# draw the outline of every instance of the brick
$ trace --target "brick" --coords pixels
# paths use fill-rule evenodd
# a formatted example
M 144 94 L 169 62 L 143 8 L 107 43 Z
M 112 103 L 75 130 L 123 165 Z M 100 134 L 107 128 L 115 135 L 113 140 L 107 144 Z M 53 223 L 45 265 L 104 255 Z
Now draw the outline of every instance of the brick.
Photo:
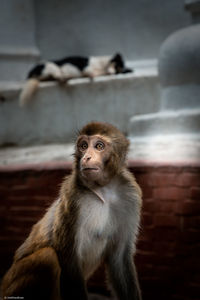
M 154 224 L 155 226 L 166 227 L 178 227 L 180 223 L 179 224 L 179 220 L 178 217 L 171 215 L 157 215 L 155 216 L 154 217 Z
M 155 188 L 154 190 L 153 197 L 157 199 L 166 200 L 173 200 L 184 199 L 188 197 L 188 190 L 182 188 L 174 187 L 170 187 L 166 188 Z
M 199 299 L 199 263 L 200 241 L 200 229 L 199 225 L 200 213 L 200 184 L 199 180 L 200 176 L 200 167 L 179 165 L 164 166 L 151 164 L 147 166 L 140 164 L 133 168 L 136 178 L 141 185 L 143 190 L 143 220 L 139 235 L 136 258 L 144 299 L 165 300 L 173 299 L 176 300 L 188 300 Z M 11 262 L 14 251 L 23 241 L 31 230 L 32 225 L 36 223 L 40 216 L 58 195 L 59 187 L 63 178 L 66 174 L 65 170 L 22 170 L 13 172 L 0 172 L 0 193 L 1 197 L 0 216 L 1 224 L 0 247 L 0 254 L 2 262 L 0 269 L 0 276 Z M 102 280 L 98 276 L 97 285 Z
M 139 238 L 141 241 L 150 242 L 154 242 L 155 240 L 155 231 L 154 233 L 155 228 L 153 227 L 147 227 L 141 226 L 139 237 Z
M 155 276 L 156 276 L 165 280 L 169 280 L 170 278 L 170 280 L 175 277 L 174 269 L 167 265 L 163 266 L 159 266 L 159 265 L 155 268 L 154 266 L 155 271 L 154 272 Z
M 188 173 L 181 173 L 178 177 L 177 175 L 176 181 L 176 185 L 179 186 L 191 187 L 192 186 L 200 186 L 200 174 Z
M 143 290 L 146 291 L 153 292 L 152 297 L 150 298 L 145 298 L 154 300 L 152 299 L 158 300 L 160 299 L 165 300 L 169 300 L 169 294 L 172 288 L 170 280 L 170 277 L 168 280 L 156 277 L 147 277 L 143 279 L 142 280 L 142 292 Z
M 191 199 L 195 200 L 199 200 L 200 202 L 200 187 L 193 187 L 190 192 L 190 195 Z
M 7 199 L 9 204 L 15 206 L 17 205 L 22 206 L 28 206 L 32 205 L 41 207 L 41 208 L 50 206 L 53 201 L 53 200 L 55 200 L 54 196 L 53 198 L 45 196 L 41 196 L 39 195 L 31 197 L 32 196 L 26 197 L 26 195 L 22 195 L 24 196 L 11 196 Z
M 143 187 L 142 190 L 143 198 L 147 199 L 152 198 L 153 194 L 153 189 L 150 187 Z
M 31 223 L 30 226 L 26 221 L 26 226 L 22 227 L 23 226 L 13 226 L 12 224 L 9 226 L 8 226 L 7 230 L 10 237 L 12 237 L 17 234 L 20 237 L 25 239 L 27 237 L 31 230 L 33 224 L 37 223 L 35 222 Z
M 12 206 L 9 213 L 11 214 L 13 218 L 17 217 L 21 218 L 20 217 L 24 218 L 22 217 L 40 218 L 44 213 L 44 209 L 43 211 L 40 207 L 34 206 Z
M 200 286 L 200 276 L 199 269 L 195 274 L 195 271 L 192 275 L 192 281 L 198 283 Z
M 172 300 L 186 300 L 185 297 L 177 294 L 178 295 L 172 295 Z
M 150 185 L 150 187 L 154 186 L 152 178 L 152 174 L 144 174 L 140 175 L 137 179 L 139 184 L 143 186 L 145 189 L 145 187 L 149 187 Z
M 192 273 L 194 272 L 198 272 L 200 268 L 200 260 L 199 256 L 192 256 L 185 258 L 182 264 L 182 265 L 184 269 L 184 270 L 188 271 L 192 271 Z
M 158 253 L 168 252 L 169 253 L 174 253 L 176 248 L 176 241 L 172 241 L 170 242 L 166 241 L 162 241 L 158 240 L 160 241 L 155 241 L 153 245 L 153 250 Z
M 7 195 L 7 194 L 10 190 L 10 188 L 0 186 L 0 196 L 1 198 Z
M 151 264 L 155 263 L 156 259 L 157 260 L 156 256 L 157 255 L 152 252 L 145 252 L 137 251 L 135 258 L 135 260 L 138 265 L 143 264 Z
M 1 248 L 0 253 L 1 253 L 6 249 L 17 249 L 23 241 L 22 237 L 21 240 L 18 236 L 16 237 L 13 236 L 11 240 L 9 236 L 5 236 L 7 237 L 0 237 L 0 242 Z
M 57 188 L 57 191 L 54 189 L 47 187 L 41 189 L 41 187 L 37 187 L 33 188 L 26 186 L 28 187 L 24 188 L 16 189 L 16 186 L 15 189 L 10 189 L 10 194 L 14 197 L 22 196 L 31 197 L 39 195 L 40 196 L 44 196 L 55 197 L 57 193 L 58 195 L 59 190 Z
M 195 256 L 199 257 L 200 249 L 200 243 L 197 243 L 193 244 L 185 245 L 184 249 L 188 256 Z
M 178 241 L 180 237 L 180 231 L 175 227 L 164 227 L 166 228 L 160 227 L 156 227 L 152 230 L 152 234 L 155 242 L 156 241 L 165 242 Z
M 25 184 L 26 182 L 26 175 L 20 172 L 7 174 L 6 172 L 0 174 L 3 176 L 0 176 L 0 186 L 6 187 L 10 188 L 12 186 L 21 184 Z
M 21 231 L 23 235 L 23 231 L 26 229 L 30 229 L 39 219 L 40 218 L 30 218 L 26 217 L 20 218 L 14 218 L 11 217 L 9 218 L 8 219 L 7 231 L 8 230 L 11 232 L 15 231 L 13 230 Z
M 138 250 L 147 251 L 152 251 L 153 247 L 154 247 L 154 243 L 151 241 L 144 240 L 140 240 L 140 239 L 139 237 L 139 242 L 137 244 L 137 248 Z
M 197 296 L 198 295 L 199 297 L 200 293 L 200 285 L 195 283 L 189 283 L 186 287 L 186 292 L 187 294 L 190 298 L 187 299 L 198 299 Z
M 154 213 L 156 210 L 156 205 L 155 200 L 144 199 L 143 202 L 143 212 L 152 213 Z
M 27 186 L 32 187 L 30 188 L 37 187 L 47 187 L 53 185 L 53 186 L 57 186 L 62 182 L 64 173 L 63 175 L 59 172 L 42 172 L 44 173 L 34 174 L 37 176 L 31 176 L 27 177 Z
M 4 216 L 0 216 L 0 226 L 1 230 L 4 230 L 6 228 L 7 222 L 5 214 Z
M 181 240 L 186 243 L 200 243 L 200 231 L 198 230 L 192 230 L 188 229 L 187 231 L 186 229 L 180 233 Z
M 155 208 L 156 212 L 160 213 L 161 211 L 164 215 L 164 213 L 168 214 L 166 213 L 172 213 L 176 212 L 176 208 L 177 206 L 176 202 L 169 200 L 171 201 L 166 200 L 164 201 L 156 201 L 155 206 Z
M 158 173 L 158 174 L 153 175 L 151 181 L 152 179 L 152 182 L 153 186 L 158 187 L 166 187 L 173 186 L 175 184 L 176 178 L 177 177 L 176 174 L 171 173 L 173 174 Z
M 183 228 L 187 228 L 192 229 L 199 228 L 200 230 L 200 216 L 193 216 L 191 217 L 187 217 L 183 218 Z
M 147 213 L 143 213 L 142 216 L 141 220 L 142 218 L 142 226 L 146 226 L 144 227 L 148 226 L 151 226 L 153 223 L 153 216 L 152 215 Z
M 138 265 L 143 264 L 148 264 L 156 266 L 158 263 L 160 267 L 161 266 L 165 266 L 172 267 L 174 264 L 174 259 L 175 261 L 174 255 L 169 254 L 171 253 L 163 252 L 162 255 L 158 255 L 158 253 L 150 251 L 140 251 L 138 250 L 135 257 L 136 261 Z
M 176 179 L 177 175 L 173 173 L 167 173 L 169 174 L 157 172 L 154 171 L 153 173 L 148 173 L 144 174 L 139 177 L 139 183 L 143 185 L 145 188 L 145 186 L 156 187 L 162 187 L 171 186 L 175 184 Z
M 185 216 L 190 215 L 199 215 L 200 213 L 200 200 L 199 202 L 197 201 L 185 201 L 181 202 L 181 200 L 178 204 L 177 202 L 176 208 L 176 212 L 177 214 Z
M 161 164 L 161 165 L 154 169 L 154 171 L 156 170 L 158 172 L 162 174 L 175 174 L 177 175 L 181 173 L 182 171 L 183 173 L 184 167 L 177 165 L 174 164 L 164 165 Z

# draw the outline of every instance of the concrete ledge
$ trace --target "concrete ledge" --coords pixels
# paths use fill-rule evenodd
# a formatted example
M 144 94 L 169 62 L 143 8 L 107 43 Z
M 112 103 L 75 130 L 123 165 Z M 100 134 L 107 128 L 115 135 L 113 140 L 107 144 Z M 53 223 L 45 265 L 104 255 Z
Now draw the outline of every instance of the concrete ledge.
M 199 164 L 200 160 L 200 135 L 190 135 L 192 134 L 186 135 L 187 134 L 181 135 L 171 135 L 163 135 L 151 136 L 142 138 L 136 137 L 137 138 L 131 137 L 131 144 L 129 158 L 130 159 L 146 162 L 162 163 L 163 162 L 173 164 L 180 164 L 184 163 L 191 164 Z
M 77 130 L 89 121 L 94 120 L 105 121 L 110 122 L 119 127 L 125 133 L 127 133 L 128 127 L 128 121 L 134 114 L 149 113 L 159 111 L 160 89 L 157 72 L 152 72 L 146 73 L 143 71 L 134 73 L 100 77 L 96 78 L 92 83 L 88 78 L 82 79 L 70 80 L 66 86 L 60 86 L 56 83 L 42 83 L 37 93 L 30 103 L 23 108 L 19 108 L 18 97 L 20 90 L 20 84 L 16 83 L 6 85 L 2 84 L 0 93 L 2 101 L 0 104 L 0 119 L 1 123 L 0 132 L 0 145 L 10 144 L 15 145 L 27 145 L 57 143 L 66 143 L 72 142 Z
M 132 117 L 130 121 L 129 135 L 134 137 L 134 136 L 138 137 L 143 136 L 151 136 L 152 134 L 156 135 L 169 134 L 175 134 L 173 135 L 180 134 L 199 134 L 200 122 L 200 109 L 184 109 L 186 110 L 170 111 L 165 111 L 157 113 L 143 115 L 137 116 Z
M 50 161 L 38 163 L 33 162 L 31 163 L 18 163 L 3 165 L 0 164 L 0 173 L 9 173 L 25 171 L 33 171 L 37 172 L 48 171 L 55 171 L 57 170 L 71 172 L 72 168 L 72 161 L 68 161 L 65 160 L 61 161 Z M 150 168 L 151 169 L 158 169 L 156 168 L 169 169 L 170 167 L 175 168 L 182 168 L 186 171 L 188 169 L 196 168 L 200 168 L 200 162 L 199 160 L 193 161 L 188 160 L 174 161 L 162 160 L 156 160 L 158 161 L 152 159 L 150 160 L 139 159 L 135 160 L 130 158 L 127 162 L 127 165 L 130 170 L 134 170 L 139 169 L 141 170 L 145 168 L 146 169 Z
M 200 137 L 195 134 L 191 140 L 191 135 L 187 137 L 186 135 L 182 136 L 171 136 L 162 136 L 139 138 L 131 138 L 131 143 L 128 158 L 128 166 L 137 165 L 152 165 L 157 166 L 161 164 L 165 165 L 185 165 L 200 164 Z M 36 146 L 0 148 L 0 169 L 11 170 L 9 171 L 20 169 L 48 169 L 61 168 L 59 169 L 71 168 L 73 158 L 74 148 L 73 144 L 60 144 L 55 145 L 46 145 Z
M 73 160 L 74 146 L 73 144 L 57 144 L 53 145 L 30 146 L 24 147 L 10 147 L 0 148 L 0 166 L 30 165 L 34 164 L 57 163 L 61 162 L 61 164 L 66 161 L 70 163 Z
M 131 142 L 130 157 L 141 160 L 166 161 L 178 162 L 183 161 L 187 161 L 194 162 L 200 160 L 200 135 L 199 131 L 200 127 L 200 109 L 184 109 L 186 110 L 168 111 L 162 111 L 158 113 L 149 114 L 132 117 L 130 122 L 129 135 Z

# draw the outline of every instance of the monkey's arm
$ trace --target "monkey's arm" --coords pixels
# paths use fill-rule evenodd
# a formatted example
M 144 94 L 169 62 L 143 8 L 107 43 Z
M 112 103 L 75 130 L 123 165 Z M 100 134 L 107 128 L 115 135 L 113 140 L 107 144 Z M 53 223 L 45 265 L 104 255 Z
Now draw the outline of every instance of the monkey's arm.
M 137 274 L 132 254 L 128 246 L 119 252 L 116 250 L 113 252 L 109 253 L 106 262 L 108 274 L 113 289 L 116 295 L 118 300 L 140 300 L 142 299 L 140 290 L 138 280 Z

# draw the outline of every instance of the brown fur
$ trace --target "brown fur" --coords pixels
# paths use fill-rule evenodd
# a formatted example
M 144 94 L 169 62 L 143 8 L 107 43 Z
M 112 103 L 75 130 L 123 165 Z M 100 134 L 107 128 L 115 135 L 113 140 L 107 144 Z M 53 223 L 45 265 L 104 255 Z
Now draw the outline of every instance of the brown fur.
M 21 296 L 27 299 L 44 299 L 59 300 L 61 295 L 62 299 L 76 299 L 87 300 L 85 282 L 102 260 L 106 262 L 111 283 L 118 300 L 137 300 L 141 299 L 140 291 L 132 257 L 135 251 L 135 245 L 140 217 L 141 201 L 141 191 L 134 178 L 126 166 L 126 158 L 129 142 L 119 130 L 109 124 L 94 122 L 85 126 L 80 132 L 80 136 L 77 141 L 82 139 L 88 141 L 88 147 L 84 152 L 77 142 L 75 153 L 75 161 L 72 174 L 65 179 L 61 187 L 59 199 L 54 202 L 40 221 L 34 225 L 29 236 L 17 250 L 15 254 L 13 264 L 4 277 L 2 284 L 2 296 Z M 83 166 L 99 166 L 99 172 L 84 171 Z M 100 138 L 104 142 L 105 148 L 99 151 L 95 147 Z
M 3 291 L 6 291 L 5 295 L 8 297 L 16 296 L 22 296 L 26 299 L 58 299 L 59 283 L 60 273 L 60 269 L 57 256 L 53 248 L 47 247 L 49 248 L 43 248 L 24 258 L 14 263 L 13 264 L 5 276 L 3 281 L 2 288 Z

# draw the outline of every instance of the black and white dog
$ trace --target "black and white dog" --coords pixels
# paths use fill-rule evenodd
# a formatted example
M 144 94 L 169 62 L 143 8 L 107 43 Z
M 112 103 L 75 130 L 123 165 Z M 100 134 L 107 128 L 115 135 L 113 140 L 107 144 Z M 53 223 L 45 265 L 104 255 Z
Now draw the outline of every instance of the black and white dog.
M 115 74 L 132 72 L 132 70 L 126 67 L 123 59 L 120 54 L 117 54 L 113 56 L 86 57 L 78 56 L 73 56 L 64 58 L 59 60 L 49 61 L 39 64 L 32 68 L 28 74 L 26 83 L 20 95 L 20 105 L 22 106 L 26 104 L 31 98 L 37 89 L 40 81 L 50 81 L 52 80 L 60 82 L 64 82 L 70 79 L 75 78 L 86 77 L 93 78 L 98 76 Z

